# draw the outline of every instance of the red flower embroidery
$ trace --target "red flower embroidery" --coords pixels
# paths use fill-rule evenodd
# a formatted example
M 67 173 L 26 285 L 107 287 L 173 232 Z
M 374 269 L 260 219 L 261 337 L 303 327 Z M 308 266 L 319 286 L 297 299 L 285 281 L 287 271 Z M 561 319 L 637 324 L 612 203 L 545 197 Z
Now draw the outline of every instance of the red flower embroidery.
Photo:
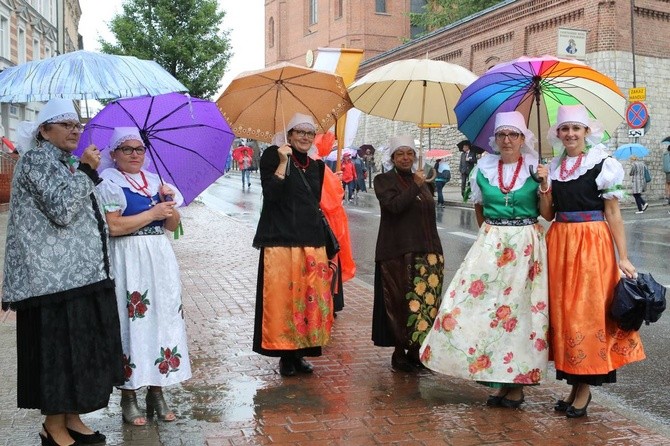
M 512 289 L 512 287 L 508 287 L 503 291 L 503 295 L 507 296 L 508 295 L 511 293 Z
M 157 365 L 160 373 L 166 375 L 166 378 L 171 373 L 177 372 L 179 369 L 181 355 L 178 351 L 178 347 L 174 345 L 173 349 L 161 347 L 160 355 L 155 361 L 155 365 Z
M 148 290 L 142 294 L 138 291 L 131 292 L 127 291 L 127 303 L 128 317 L 133 321 L 139 318 L 144 318 L 146 312 L 147 312 L 150 301 L 147 297 Z
M 514 317 L 503 321 L 502 325 L 505 330 L 505 331 L 510 332 L 514 331 L 515 328 L 517 323 L 517 318 Z
M 307 272 L 312 272 L 316 269 L 317 265 L 317 262 L 314 256 L 310 255 L 306 255 L 306 266 Z
M 516 255 L 514 251 L 511 247 L 506 247 L 500 256 L 497 261 L 497 265 L 498 267 L 502 267 L 516 259 Z
M 537 340 L 536 338 L 534 345 L 536 350 L 541 351 L 545 350 L 547 348 L 547 344 L 546 340 L 539 338 Z
M 533 281 L 537 275 L 541 272 L 541 265 L 539 261 L 534 261 L 531 265 L 529 269 L 528 276 L 529 281 Z
M 504 306 L 499 307 L 497 311 L 496 312 L 496 316 L 499 320 L 503 320 L 508 318 L 511 314 L 511 308 L 507 305 L 502 305 Z
M 131 362 L 130 357 L 124 354 L 123 356 L 123 360 L 124 376 L 125 382 L 129 382 L 131 375 L 132 377 L 133 369 L 137 367 L 136 366 L 135 364 Z
M 479 296 L 485 291 L 486 287 L 485 283 L 480 279 L 473 281 L 470 286 L 468 292 L 475 298 Z
M 448 313 L 443 316 L 442 321 L 442 327 L 445 331 L 449 332 L 453 330 L 457 325 L 457 322 L 455 318 L 453 313 Z
M 529 256 L 532 252 L 532 245 L 530 244 L 528 244 L 525 248 L 523 252 L 524 256 Z
M 424 363 L 428 362 L 430 360 L 431 356 L 431 349 L 430 345 L 427 345 L 425 349 L 423 351 L 420 357 L 421 362 Z
M 473 374 L 486 369 L 490 367 L 491 363 L 490 359 L 488 355 L 481 355 L 472 362 L 469 366 L 469 373 Z
M 508 352 L 503 358 L 503 359 L 504 364 L 509 364 L 512 360 L 514 356 L 513 352 Z

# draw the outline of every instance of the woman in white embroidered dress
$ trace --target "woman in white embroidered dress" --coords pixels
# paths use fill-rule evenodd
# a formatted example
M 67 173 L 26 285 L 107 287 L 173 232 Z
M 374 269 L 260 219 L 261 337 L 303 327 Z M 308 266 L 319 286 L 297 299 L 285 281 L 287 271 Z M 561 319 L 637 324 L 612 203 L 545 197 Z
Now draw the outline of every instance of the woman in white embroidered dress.
M 106 156 L 116 166 L 102 171 L 103 182 L 98 186 L 111 236 L 111 254 L 124 353 L 125 384 L 121 387 L 122 393 L 121 406 L 124 421 L 135 425 L 146 425 L 146 419 L 138 408 L 135 390 L 147 385 L 146 412 L 149 417 L 155 412 L 162 421 L 174 421 L 177 415 L 167 407 L 161 387 L 181 382 L 191 377 L 191 373 L 181 298 L 179 271 L 177 260 L 164 230 L 174 231 L 179 227 L 180 215 L 176 208 L 183 203 L 183 198 L 174 185 L 162 184 L 159 176 L 143 169 L 146 149 L 137 127 L 119 127 L 114 130 Z
M 517 408 L 524 401 L 523 386 L 538 384 L 546 375 L 548 351 L 548 299 L 546 253 L 543 227 L 536 220 L 540 213 L 544 216 L 549 210 L 547 168 L 538 164 L 538 156 L 533 148 L 535 137 L 527 128 L 523 117 L 518 111 L 498 113 L 495 120 L 495 134 L 490 141 L 491 147 L 500 153 L 483 156 L 471 173 L 470 182 L 477 220 L 480 227 L 478 238 L 468 253 L 445 293 L 433 327 L 421 346 L 421 360 L 428 368 L 449 375 L 473 380 L 499 391 L 487 399 L 487 405 Z M 536 167 L 542 181 L 539 185 L 529 175 L 529 166 Z

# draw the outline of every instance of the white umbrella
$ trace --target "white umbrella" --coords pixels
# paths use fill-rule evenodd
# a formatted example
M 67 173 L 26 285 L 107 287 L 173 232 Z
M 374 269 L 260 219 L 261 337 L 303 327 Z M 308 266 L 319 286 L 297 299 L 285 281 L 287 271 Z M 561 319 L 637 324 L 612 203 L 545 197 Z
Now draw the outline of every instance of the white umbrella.
M 130 56 L 119 56 L 81 50 L 64 54 L 51 58 L 29 62 L 5 69 L 0 75 L 0 102 L 24 103 L 29 102 L 45 102 L 53 98 L 76 99 L 113 99 L 148 95 L 152 96 L 173 92 L 187 92 L 186 87 L 154 61 L 143 60 Z
M 349 87 L 349 95 L 355 107 L 365 113 L 397 121 L 413 122 L 420 125 L 422 142 L 423 124 L 456 124 L 457 120 L 453 109 L 465 88 L 477 79 L 476 75 L 462 66 L 446 62 L 427 59 L 408 59 L 389 63 L 370 72 Z

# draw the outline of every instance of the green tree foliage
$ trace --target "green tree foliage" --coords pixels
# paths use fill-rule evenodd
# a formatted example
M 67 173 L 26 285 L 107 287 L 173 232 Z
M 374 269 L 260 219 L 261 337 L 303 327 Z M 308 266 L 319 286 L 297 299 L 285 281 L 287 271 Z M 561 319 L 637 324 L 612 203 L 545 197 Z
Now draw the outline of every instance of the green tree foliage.
M 411 25 L 423 28 L 426 32 L 430 32 L 448 25 L 461 19 L 501 2 L 498 0 L 429 0 L 423 8 L 425 12 L 419 13 L 410 13 L 410 21 Z
M 102 53 L 133 56 L 143 59 L 154 60 L 186 86 L 193 97 L 210 98 L 218 91 L 220 82 L 232 53 L 227 30 L 222 32 L 219 28 L 226 12 L 217 10 L 218 4 L 216 0 L 124 0 L 122 13 L 113 17 L 109 25 L 110 30 L 116 38 L 116 44 L 99 39 Z

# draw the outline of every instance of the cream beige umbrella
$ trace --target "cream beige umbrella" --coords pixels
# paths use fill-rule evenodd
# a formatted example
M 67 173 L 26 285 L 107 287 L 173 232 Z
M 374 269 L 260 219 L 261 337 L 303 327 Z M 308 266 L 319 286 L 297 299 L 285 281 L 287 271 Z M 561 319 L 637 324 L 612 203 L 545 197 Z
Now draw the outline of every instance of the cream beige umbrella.
M 446 62 L 427 59 L 407 59 L 389 63 L 370 72 L 349 87 L 349 95 L 355 107 L 368 114 L 396 121 L 412 122 L 419 125 L 421 146 L 423 142 L 423 127 L 427 124 L 457 124 L 456 116 L 453 109 L 465 88 L 477 79 L 476 75 L 462 66 Z
M 302 113 L 313 117 L 318 126 L 317 133 L 325 133 L 352 105 L 348 93 L 341 76 L 323 71 L 315 70 L 287 63 L 283 63 L 265 69 L 243 73 L 236 77 L 216 101 L 217 105 L 236 136 L 249 138 L 270 143 L 276 133 L 285 131 L 286 123 L 297 113 Z

